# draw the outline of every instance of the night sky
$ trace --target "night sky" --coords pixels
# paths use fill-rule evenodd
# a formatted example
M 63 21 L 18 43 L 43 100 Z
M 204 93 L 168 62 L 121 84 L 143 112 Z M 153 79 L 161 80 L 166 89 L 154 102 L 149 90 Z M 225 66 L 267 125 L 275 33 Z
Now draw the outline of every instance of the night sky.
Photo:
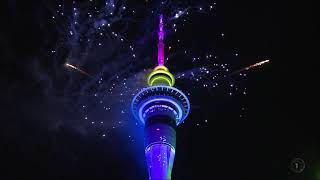
M 143 142 L 143 129 L 131 115 L 129 104 L 134 94 L 145 85 L 145 77 L 156 64 L 158 15 L 163 12 L 165 19 L 166 65 L 176 77 L 176 86 L 189 96 L 191 104 L 190 116 L 177 129 L 177 148 L 172 178 L 177 180 L 192 179 L 225 179 L 320 180 L 320 143 L 316 100 L 319 75 L 315 73 L 316 65 L 315 46 L 312 46 L 315 32 L 313 11 L 310 4 L 271 0 L 249 1 L 226 0 L 150 1 L 85 0 L 73 1 L 23 1 L 12 0 L 1 2 L 1 27 L 0 34 L 1 56 L 1 89 L 0 162 L 1 166 L 0 179 L 147 179 Z M 268 58 L 269 63 L 236 73 L 232 73 Z M 293 161 L 303 160 L 305 167 L 299 171 Z M 67 67 L 66 63 L 74 65 L 86 73 Z

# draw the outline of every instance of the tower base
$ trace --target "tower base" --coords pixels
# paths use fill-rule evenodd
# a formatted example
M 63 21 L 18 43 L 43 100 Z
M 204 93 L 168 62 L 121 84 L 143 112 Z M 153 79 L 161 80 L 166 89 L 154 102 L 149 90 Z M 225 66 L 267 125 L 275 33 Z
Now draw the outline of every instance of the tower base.
M 145 129 L 145 146 L 146 144 L 145 153 L 149 176 L 149 180 L 171 180 L 171 174 L 174 161 L 175 154 L 176 138 L 176 133 L 174 123 L 170 123 L 171 118 L 163 116 L 155 116 L 157 117 L 150 118 L 147 122 Z

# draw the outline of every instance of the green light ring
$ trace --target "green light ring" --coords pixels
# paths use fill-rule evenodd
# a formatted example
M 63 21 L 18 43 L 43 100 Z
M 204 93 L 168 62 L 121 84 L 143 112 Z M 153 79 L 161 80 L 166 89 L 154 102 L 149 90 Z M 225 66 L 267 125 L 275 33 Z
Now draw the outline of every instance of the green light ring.
M 168 68 L 164 66 L 156 66 L 153 71 L 163 70 L 169 72 Z
M 150 74 L 148 77 L 147 81 L 148 83 L 148 85 L 152 86 L 152 84 L 150 82 L 151 78 L 154 76 L 158 74 L 164 74 L 170 77 L 171 83 L 170 83 L 172 87 L 175 83 L 175 79 L 174 77 L 170 72 L 162 70 L 156 70 L 158 71 L 154 71 L 151 73 Z
M 148 85 L 153 86 L 153 83 L 157 80 L 161 79 L 167 82 L 169 85 L 170 86 L 172 87 L 171 80 L 169 77 L 160 75 L 158 76 L 157 76 L 153 78 L 151 78 L 150 83 L 150 84 Z

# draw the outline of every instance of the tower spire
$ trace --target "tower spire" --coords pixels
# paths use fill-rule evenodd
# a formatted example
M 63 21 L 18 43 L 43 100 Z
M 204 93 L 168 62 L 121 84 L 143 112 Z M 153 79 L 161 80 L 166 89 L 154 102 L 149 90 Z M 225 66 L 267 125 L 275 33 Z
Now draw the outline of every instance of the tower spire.
M 164 66 L 164 42 L 163 44 L 164 39 L 165 31 L 164 33 L 163 22 L 163 16 L 161 13 L 160 15 L 159 27 L 158 38 L 158 65 L 160 66 Z
M 164 15 L 160 14 L 159 22 L 158 41 L 158 66 L 155 67 L 153 71 L 149 74 L 147 81 L 150 86 L 161 85 L 173 86 L 175 82 L 175 79 L 173 75 L 169 72 L 168 68 L 164 66 L 164 36 L 165 34 L 163 22 L 163 16 Z

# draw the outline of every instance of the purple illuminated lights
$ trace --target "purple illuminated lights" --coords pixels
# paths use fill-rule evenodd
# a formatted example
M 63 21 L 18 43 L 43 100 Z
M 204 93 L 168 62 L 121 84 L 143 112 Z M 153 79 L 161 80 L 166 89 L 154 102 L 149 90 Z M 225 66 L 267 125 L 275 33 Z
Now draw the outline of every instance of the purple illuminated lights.
M 163 15 L 160 15 L 160 21 L 159 25 L 158 40 L 159 40 L 158 45 L 158 64 L 159 66 L 163 66 L 164 64 L 164 43 L 163 43 L 165 32 L 164 33 L 163 22 Z

